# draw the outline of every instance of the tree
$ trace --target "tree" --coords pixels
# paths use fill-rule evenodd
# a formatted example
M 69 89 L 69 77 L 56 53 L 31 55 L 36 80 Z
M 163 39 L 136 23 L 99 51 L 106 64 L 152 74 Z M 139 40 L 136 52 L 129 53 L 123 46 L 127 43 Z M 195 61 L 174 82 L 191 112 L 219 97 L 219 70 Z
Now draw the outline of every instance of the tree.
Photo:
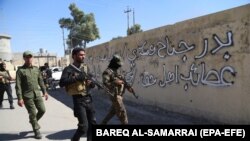
M 70 3 L 69 9 L 71 12 L 71 16 L 74 18 L 63 18 L 59 19 L 59 23 L 61 28 L 65 28 L 70 31 L 69 32 L 67 43 L 69 48 L 82 47 L 86 48 L 86 44 L 90 42 L 96 40 L 94 39 L 100 38 L 99 33 L 99 31 L 95 23 L 94 13 L 93 15 L 93 13 L 87 14 L 86 14 L 82 11 L 73 3 L 71 5 Z
M 110 40 L 114 40 L 124 38 L 121 36 L 116 36 L 118 37 L 114 37 Z
M 143 32 L 143 30 L 142 30 L 140 25 L 139 24 L 135 24 L 135 25 L 128 29 L 127 31 L 127 35 L 131 35 L 135 33 Z

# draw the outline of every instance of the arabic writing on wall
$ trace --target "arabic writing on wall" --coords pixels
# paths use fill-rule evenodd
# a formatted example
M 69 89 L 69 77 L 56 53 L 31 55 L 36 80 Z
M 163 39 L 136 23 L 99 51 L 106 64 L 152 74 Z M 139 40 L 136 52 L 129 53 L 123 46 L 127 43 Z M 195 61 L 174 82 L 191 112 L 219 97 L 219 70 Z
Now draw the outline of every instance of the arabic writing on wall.
M 164 41 L 159 41 L 153 45 L 153 43 L 148 45 L 148 41 L 144 41 L 142 44 L 130 51 L 126 42 L 123 48 L 119 53 L 129 64 L 129 70 L 125 70 L 125 77 L 128 82 L 129 83 L 133 84 L 135 80 L 137 74 L 137 70 L 141 70 L 136 67 L 136 63 L 139 58 L 145 57 L 149 57 L 158 56 L 158 59 L 164 59 L 167 57 L 182 55 L 181 62 L 185 64 L 184 66 L 188 68 L 188 73 L 184 74 L 180 72 L 180 65 L 178 64 L 174 65 L 174 71 L 168 71 L 168 66 L 165 64 L 160 65 L 158 60 L 151 61 L 155 66 L 162 67 L 162 75 L 158 76 L 144 69 L 139 75 L 138 80 L 139 84 L 143 87 L 149 87 L 154 85 L 158 85 L 159 87 L 163 88 L 174 83 L 179 85 L 180 81 L 185 82 L 184 86 L 184 90 L 188 90 L 190 85 L 195 87 L 199 85 L 199 84 L 219 87 L 226 86 L 231 86 L 235 82 L 225 77 L 226 72 L 227 73 L 234 77 L 236 76 L 236 71 L 234 67 L 227 65 L 217 69 L 206 70 L 206 63 L 203 59 L 209 54 L 214 55 L 221 50 L 226 50 L 222 58 L 227 62 L 232 56 L 227 49 L 234 46 L 233 37 L 233 33 L 230 31 L 226 33 L 226 40 L 221 41 L 220 37 L 215 34 L 213 35 L 212 39 L 216 44 L 216 46 L 210 48 L 208 43 L 209 39 L 207 38 L 203 39 L 203 47 L 202 51 L 198 54 L 193 56 L 194 61 L 190 65 L 186 64 L 188 58 L 186 54 L 196 49 L 196 44 L 189 44 L 183 40 L 179 41 L 177 48 L 171 47 L 169 43 L 170 42 L 168 36 L 165 36 Z M 111 60 L 113 54 L 118 53 L 111 50 L 110 49 L 109 53 L 102 56 L 90 57 L 89 56 L 88 61 L 96 60 L 100 62 L 107 61 L 107 62 Z M 102 72 L 100 66 L 93 66 L 95 76 L 100 77 Z

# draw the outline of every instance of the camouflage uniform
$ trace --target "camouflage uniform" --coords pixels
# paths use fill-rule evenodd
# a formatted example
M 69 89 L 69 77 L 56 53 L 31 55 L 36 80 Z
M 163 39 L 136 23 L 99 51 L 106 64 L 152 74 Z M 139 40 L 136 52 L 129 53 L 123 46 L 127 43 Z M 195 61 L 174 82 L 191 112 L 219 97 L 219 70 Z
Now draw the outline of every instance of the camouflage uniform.
M 122 96 L 125 90 L 124 84 L 118 85 L 114 82 L 118 79 L 119 74 L 118 74 L 117 70 L 119 67 L 116 69 L 112 68 L 112 63 L 116 64 L 118 63 L 121 67 L 122 62 L 121 61 L 121 57 L 117 55 L 115 55 L 111 61 L 110 65 L 109 66 L 103 73 L 103 84 L 107 87 L 109 88 L 110 92 L 111 92 L 115 95 L 110 97 L 112 104 L 111 108 L 110 108 L 109 112 L 104 119 L 103 118 L 102 124 L 107 124 L 110 119 L 115 115 L 118 117 L 122 124 L 128 124 L 128 119 L 125 107 L 123 102 L 123 98 Z
M 44 66 L 45 69 L 43 70 L 42 74 L 44 82 L 45 85 L 47 90 L 50 88 L 51 88 L 52 84 L 51 85 L 52 81 L 52 71 L 49 67 L 48 63 L 45 63 Z
M 3 68 L 3 65 L 6 65 L 3 63 L 0 64 L 1 65 L 0 70 L 1 68 L 0 73 L 0 107 L 2 107 L 2 104 L 4 96 L 4 94 L 5 90 L 8 96 L 8 100 L 10 105 L 10 109 L 14 109 L 13 102 L 12 90 L 10 82 L 11 78 L 11 77 L 8 71 Z

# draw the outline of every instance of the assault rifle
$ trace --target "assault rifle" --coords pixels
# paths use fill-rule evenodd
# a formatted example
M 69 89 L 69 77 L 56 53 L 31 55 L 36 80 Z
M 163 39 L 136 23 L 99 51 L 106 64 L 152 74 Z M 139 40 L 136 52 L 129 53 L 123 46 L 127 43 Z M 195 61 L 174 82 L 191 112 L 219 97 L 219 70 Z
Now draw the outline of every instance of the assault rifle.
M 139 96 L 137 95 L 136 94 L 132 86 L 127 82 L 123 76 L 119 75 L 116 77 L 124 82 L 125 88 L 127 88 L 133 95 L 137 100 Z
M 109 89 L 100 82 L 97 80 L 91 75 L 86 73 L 87 72 L 82 71 L 78 68 L 75 66 L 71 64 L 70 65 L 71 67 L 79 73 L 82 73 L 86 78 L 87 79 L 92 81 L 92 83 L 94 83 L 99 89 L 103 89 L 106 93 L 112 96 L 114 96 L 109 90 Z
M 11 76 L 8 70 L 5 72 L 7 72 L 7 76 L 5 73 L 1 72 L 0 71 L 0 76 L 5 79 L 9 80 L 9 83 L 14 83 L 14 80 Z

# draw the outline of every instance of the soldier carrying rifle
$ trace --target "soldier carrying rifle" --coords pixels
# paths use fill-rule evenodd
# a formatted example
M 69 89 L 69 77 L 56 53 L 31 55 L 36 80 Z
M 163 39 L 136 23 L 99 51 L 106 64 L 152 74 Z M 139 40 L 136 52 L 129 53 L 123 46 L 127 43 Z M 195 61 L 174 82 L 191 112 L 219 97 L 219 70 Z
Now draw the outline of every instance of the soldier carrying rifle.
M 121 67 L 123 63 L 120 56 L 118 55 L 114 55 L 110 62 L 109 66 L 108 67 L 103 73 L 103 84 L 108 88 L 111 93 L 113 93 L 113 96 L 110 96 L 111 102 L 112 100 L 112 105 L 109 111 L 109 112 L 103 120 L 101 124 L 107 124 L 110 119 L 115 115 L 118 117 L 122 124 L 128 124 L 128 119 L 125 107 L 123 103 L 123 97 L 122 97 L 125 90 L 126 89 L 131 93 L 137 98 L 139 97 L 137 96 L 136 96 L 132 87 L 126 83 L 125 79 L 119 74 L 117 70 Z
M 82 135 L 86 134 L 87 132 L 87 141 L 92 141 L 92 125 L 96 124 L 95 110 L 93 104 L 92 100 L 92 96 L 89 93 L 89 89 L 94 88 L 95 86 L 89 78 L 84 74 L 88 74 L 88 67 L 87 65 L 83 63 L 85 56 L 85 50 L 82 48 L 74 48 L 72 51 L 72 57 L 74 61 L 73 64 L 71 64 L 64 69 L 61 77 L 59 85 L 62 87 L 64 87 L 68 94 L 72 96 L 74 106 L 73 111 L 74 109 L 74 115 L 78 120 L 78 127 L 75 133 L 71 139 L 73 141 L 79 141 Z

